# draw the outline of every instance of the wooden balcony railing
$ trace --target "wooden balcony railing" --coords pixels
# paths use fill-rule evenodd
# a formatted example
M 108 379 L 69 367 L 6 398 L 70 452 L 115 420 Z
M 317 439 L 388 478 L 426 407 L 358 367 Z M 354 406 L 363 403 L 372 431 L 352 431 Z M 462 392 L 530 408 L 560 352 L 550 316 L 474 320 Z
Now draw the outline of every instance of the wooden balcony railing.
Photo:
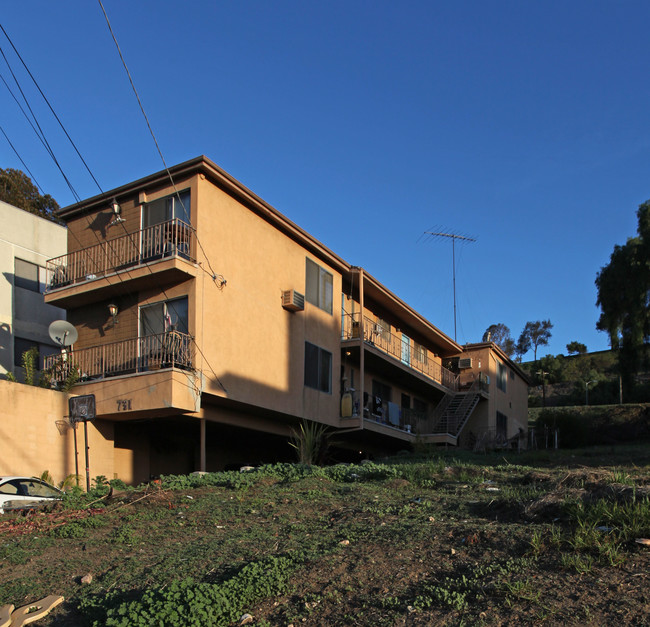
M 394 334 L 389 330 L 379 325 L 376 321 L 364 316 L 364 341 L 409 367 L 432 379 L 436 382 L 451 390 L 458 390 L 458 380 L 455 374 L 429 357 L 423 347 L 417 347 L 411 339 L 405 342 L 403 336 Z M 343 317 L 342 332 L 342 340 L 356 339 L 360 337 L 360 313 L 350 314 L 346 313 Z
M 66 381 L 72 371 L 76 371 L 81 381 L 175 367 L 187 370 L 194 370 L 193 343 L 191 336 L 177 331 L 171 331 L 161 334 L 147 336 L 47 356 L 43 367 L 52 374 L 52 380 L 61 383 Z
M 166 257 L 178 256 L 193 261 L 194 235 L 192 227 L 178 218 L 106 241 L 90 247 L 48 260 L 46 265 L 47 271 L 47 292 L 72 284 L 94 279 L 128 268 Z

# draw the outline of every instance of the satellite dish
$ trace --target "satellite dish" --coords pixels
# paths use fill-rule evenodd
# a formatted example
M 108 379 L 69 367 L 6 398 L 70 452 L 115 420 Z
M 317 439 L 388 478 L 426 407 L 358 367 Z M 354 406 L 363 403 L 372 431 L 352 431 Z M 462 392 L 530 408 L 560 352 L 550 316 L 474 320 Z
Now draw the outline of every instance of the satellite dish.
M 70 346 L 75 343 L 78 338 L 78 333 L 75 327 L 70 323 L 64 320 L 56 320 L 50 324 L 48 330 L 50 338 L 60 346 L 63 347 Z

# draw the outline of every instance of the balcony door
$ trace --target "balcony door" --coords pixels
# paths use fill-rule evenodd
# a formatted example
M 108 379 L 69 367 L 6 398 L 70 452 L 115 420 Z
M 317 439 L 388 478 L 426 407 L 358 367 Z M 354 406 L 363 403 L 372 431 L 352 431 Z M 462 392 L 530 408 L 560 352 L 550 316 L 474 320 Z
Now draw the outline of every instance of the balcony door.
M 187 349 L 188 337 L 188 297 L 183 297 L 140 307 L 140 327 L 139 350 L 140 363 L 143 369 L 151 369 L 181 365 L 190 365 Z
M 405 364 L 410 366 L 410 338 L 404 334 L 402 334 L 401 355 L 401 361 Z
M 188 335 L 188 300 L 186 296 L 181 298 L 165 301 L 140 307 L 140 337 L 157 336 L 172 331 L 177 331 Z
M 142 254 L 145 259 L 157 258 L 176 250 L 181 243 L 188 248 L 187 229 L 183 225 L 190 225 L 190 190 L 184 190 L 176 194 L 164 197 L 145 204 L 142 210 Z M 184 254 L 189 254 L 189 250 L 183 250 Z

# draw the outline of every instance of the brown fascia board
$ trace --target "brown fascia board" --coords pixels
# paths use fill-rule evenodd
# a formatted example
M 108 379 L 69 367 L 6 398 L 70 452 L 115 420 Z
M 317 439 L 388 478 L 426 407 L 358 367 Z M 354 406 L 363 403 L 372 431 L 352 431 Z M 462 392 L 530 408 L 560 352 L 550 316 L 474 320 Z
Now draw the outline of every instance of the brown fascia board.
M 526 381 L 530 386 L 530 379 L 528 374 L 522 370 L 522 368 L 515 362 L 496 344 L 492 342 L 482 342 L 480 343 L 475 343 L 467 344 L 462 347 L 463 351 L 468 350 L 472 350 L 486 348 L 490 348 L 505 362 L 507 362 L 510 367 L 518 373 L 520 377 Z
M 364 286 L 366 282 L 370 283 L 372 290 L 376 290 L 381 296 L 384 301 L 388 301 L 397 311 L 397 315 L 403 319 L 409 326 L 440 347 L 442 355 L 446 357 L 462 351 L 462 347 L 397 296 L 371 275 L 364 270 Z
M 140 191 L 155 184 L 170 184 L 169 177 L 178 178 L 203 173 L 211 182 L 239 200 L 246 206 L 271 224 L 296 241 L 319 258 L 340 272 L 345 273 L 349 271 L 349 264 L 273 207 L 267 203 L 205 156 L 200 156 L 156 173 L 59 210 L 56 215 L 65 220 L 75 216 L 95 210 L 115 198 Z

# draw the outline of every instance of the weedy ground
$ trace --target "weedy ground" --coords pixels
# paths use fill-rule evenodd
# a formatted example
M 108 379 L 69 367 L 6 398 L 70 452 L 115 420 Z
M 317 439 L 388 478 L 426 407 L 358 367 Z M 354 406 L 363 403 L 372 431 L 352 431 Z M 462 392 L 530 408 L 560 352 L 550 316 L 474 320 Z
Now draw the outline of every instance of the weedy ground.
M 73 494 L 51 510 L 0 518 L 0 604 L 22 605 L 54 593 L 66 600 L 38 625 L 232 625 L 249 612 L 257 625 L 645 625 L 650 624 L 650 547 L 637 543 L 636 538 L 650 538 L 650 446 L 538 453 L 475 455 L 431 450 L 428 455 L 404 456 L 377 462 L 320 468 L 286 464 L 266 466 L 247 473 L 215 473 L 200 477 L 163 477 L 160 483 L 111 493 L 100 484 L 89 495 Z M 86 586 L 79 580 L 89 572 L 94 579 Z

